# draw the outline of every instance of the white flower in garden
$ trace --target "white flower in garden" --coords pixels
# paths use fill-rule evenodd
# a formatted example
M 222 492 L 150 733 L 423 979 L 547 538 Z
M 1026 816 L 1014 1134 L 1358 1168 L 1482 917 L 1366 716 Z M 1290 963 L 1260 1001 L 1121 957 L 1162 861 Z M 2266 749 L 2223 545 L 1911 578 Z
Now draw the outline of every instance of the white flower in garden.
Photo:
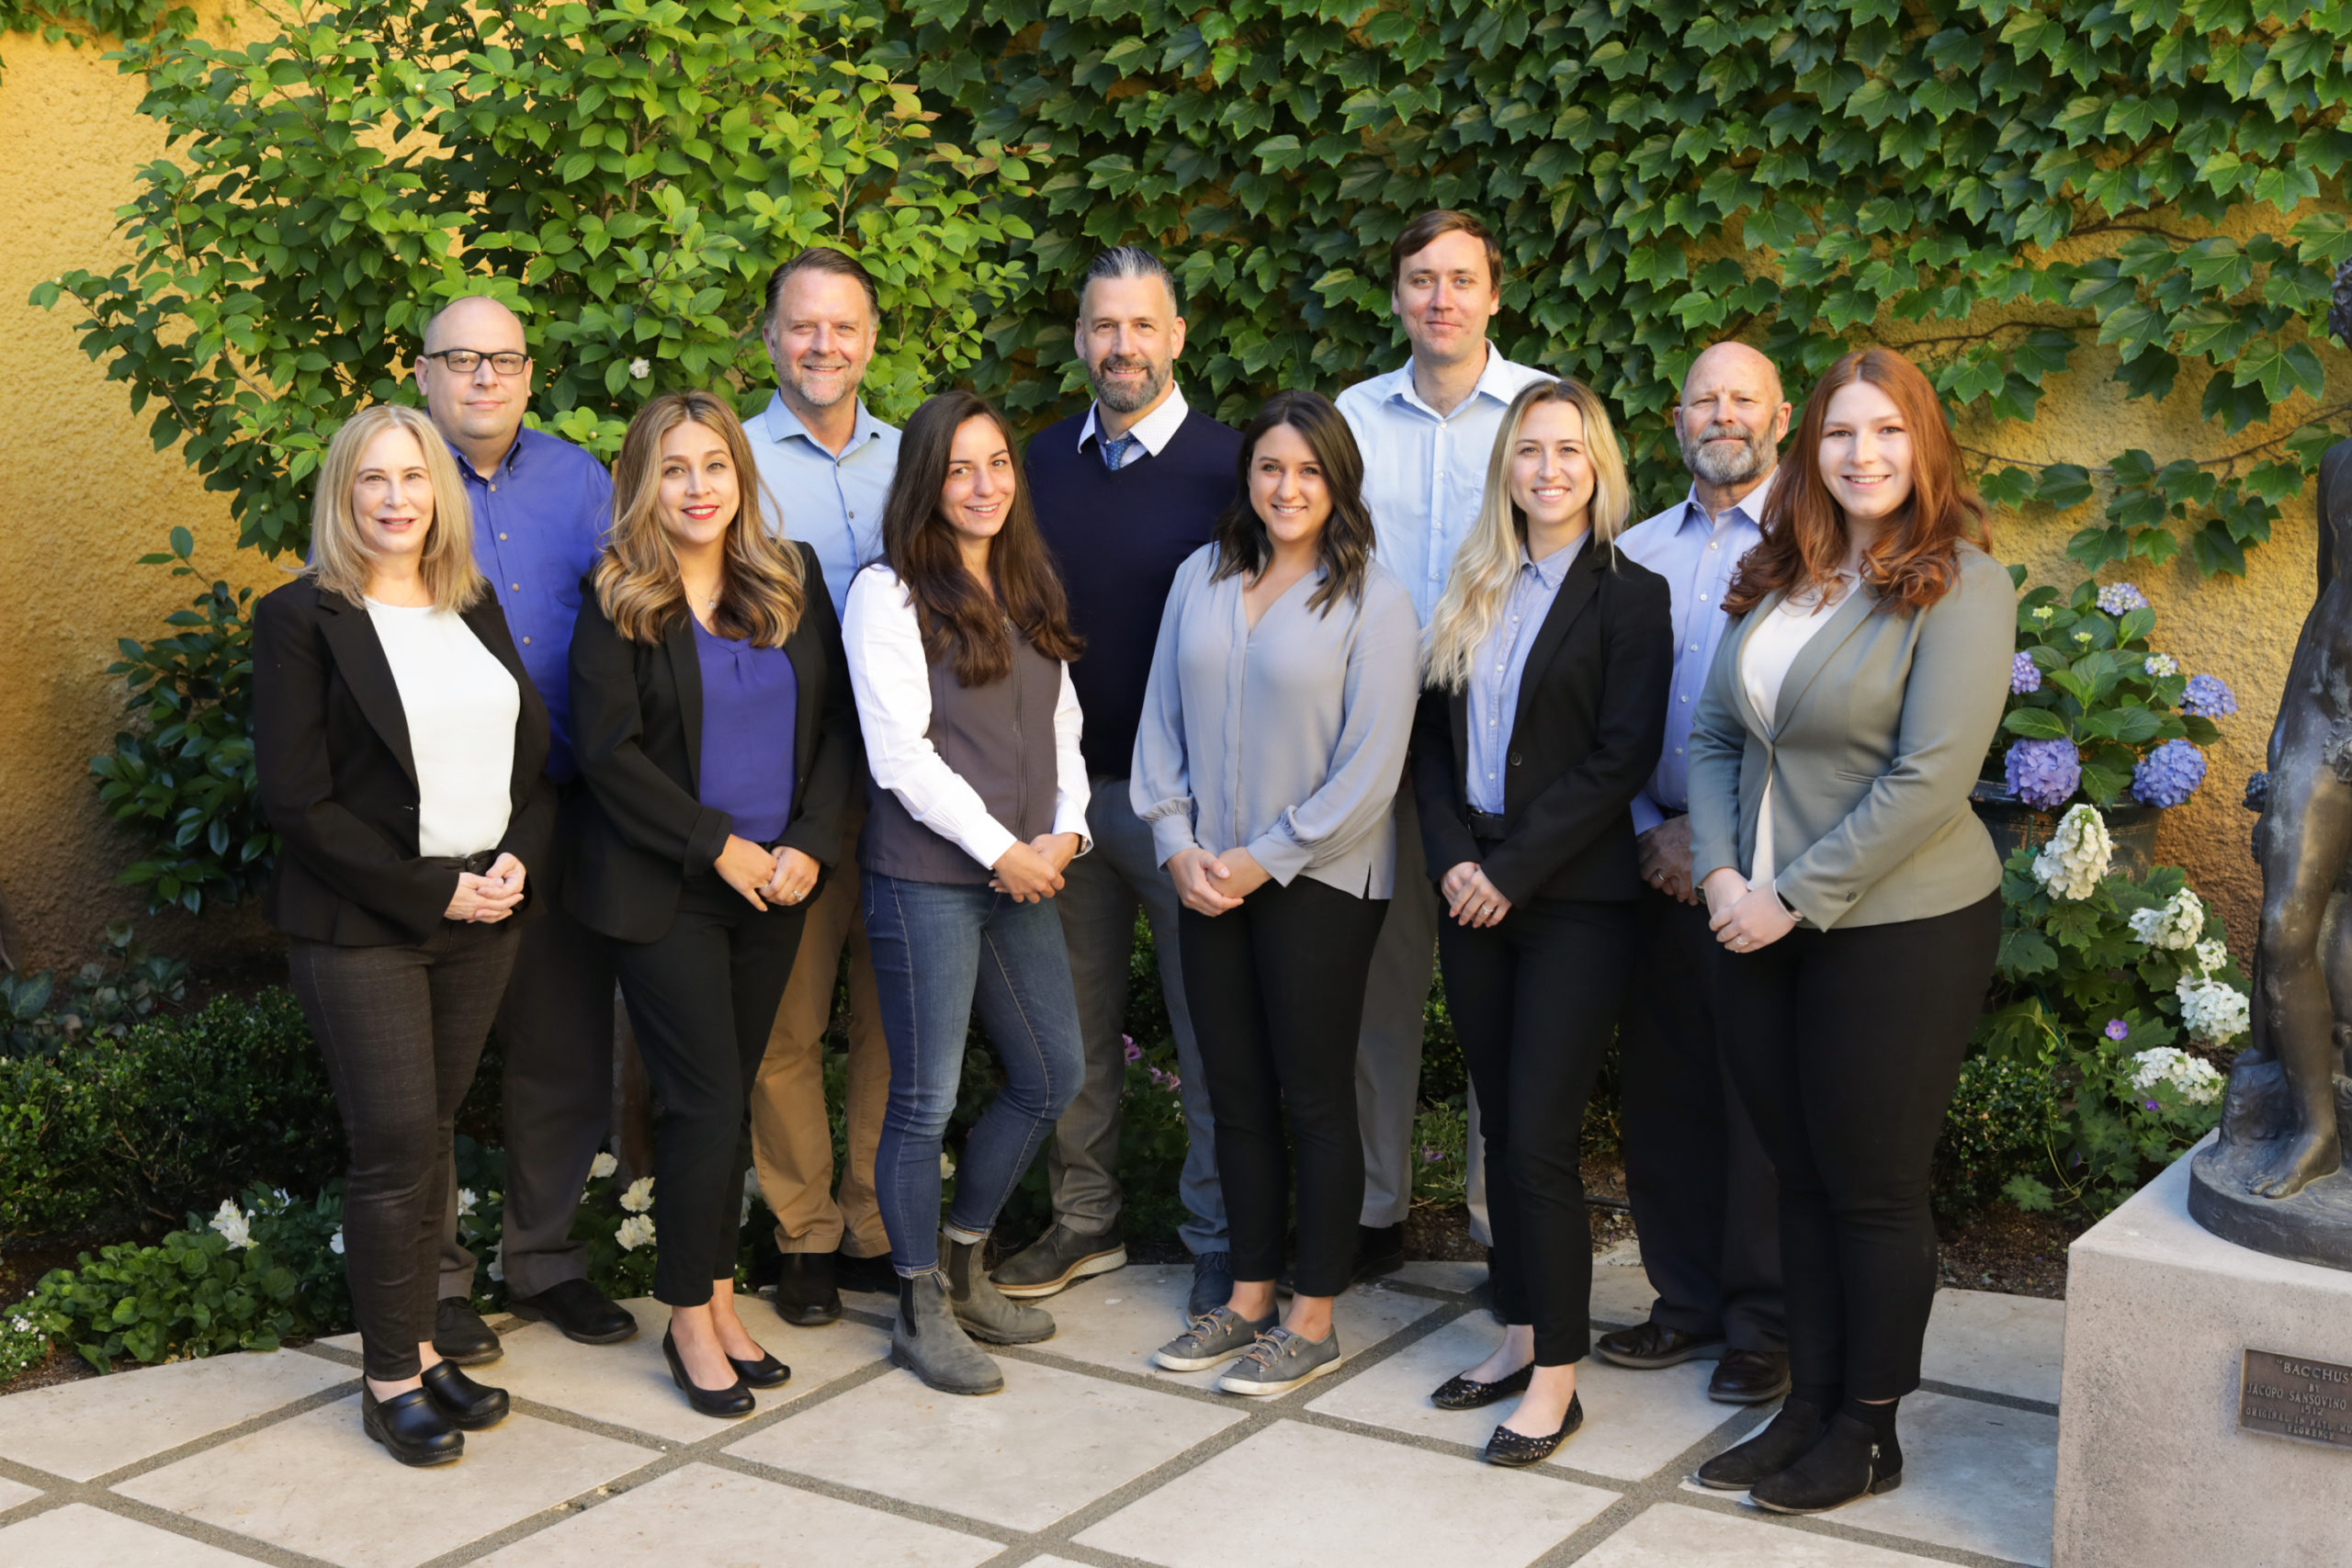
M 343 1256 L 345 1252 L 345 1232 L 339 1225 L 329 1239 L 327 1244 L 330 1251 L 337 1256 Z
M 653 1205 L 651 1193 L 654 1178 L 645 1177 L 633 1181 L 621 1195 L 618 1201 L 621 1207 L 631 1213 L 642 1214 Z
M 623 1249 L 633 1251 L 639 1247 L 651 1245 L 655 1239 L 654 1223 L 649 1215 L 635 1213 L 624 1220 L 615 1232 L 615 1238 Z
M 458 1192 L 459 1216 L 472 1215 L 475 1212 L 478 1197 L 472 1190 L 461 1187 Z
M 208 1226 L 222 1236 L 232 1247 L 250 1248 L 255 1245 L 250 1232 L 250 1216 L 242 1210 L 233 1199 L 224 1199 Z
M 741 1199 L 741 1210 L 739 1217 L 739 1226 L 749 1223 L 754 1202 L 758 1195 L 756 1170 L 747 1170 L 744 1175 Z
M 503 1261 L 503 1243 L 502 1235 L 487 1266 L 488 1276 L 494 1282 L 503 1282 L 505 1279 Z
M 2188 1104 L 2210 1104 L 2219 1099 L 2226 1083 L 2223 1076 L 2206 1061 L 2173 1047 L 2156 1047 L 2138 1053 L 2132 1058 L 2134 1067 L 2131 1081 L 2133 1089 L 2144 1094 L 2160 1083 L 2169 1083 Z
M 2111 863 L 2112 843 L 2102 818 L 2095 808 L 2084 803 L 2068 810 L 2050 841 L 2030 865 L 2033 874 L 2045 889 L 2054 897 L 2086 899 L 2097 891 Z
M 2200 974 L 2211 975 L 2226 966 L 2229 957 L 2225 943 L 2220 939 L 2199 942 L 2194 950 L 2195 965 Z
M 951 1156 L 943 1149 L 940 1156 L 940 1168 L 942 1179 L 953 1179 L 956 1173 L 956 1166 Z
M 600 1179 L 611 1177 L 618 1169 L 618 1163 L 616 1157 L 608 1152 L 600 1151 L 593 1158 L 590 1173 L 591 1179 Z
M 628 367 L 629 374 L 632 379 L 643 379 L 649 378 L 650 371 L 650 364 L 647 358 L 638 357 L 631 361 Z
M 2168 678 L 2177 672 L 2177 662 L 2173 656 L 2159 653 L 2152 655 L 2143 661 L 2143 671 L 2151 678 Z
M 2205 920 L 2205 908 L 2198 896 L 2186 886 L 2163 905 L 2132 911 L 2128 922 L 2134 937 L 2149 946 L 2166 951 L 2182 951 L 2195 946 L 2202 935 Z
M 2215 1044 L 2224 1043 L 2247 1031 L 2250 1026 L 2250 1004 L 2245 994 L 2230 986 L 2212 980 L 2184 976 L 2177 984 L 2176 994 L 2181 1005 L 2183 1022 L 2193 1036 Z

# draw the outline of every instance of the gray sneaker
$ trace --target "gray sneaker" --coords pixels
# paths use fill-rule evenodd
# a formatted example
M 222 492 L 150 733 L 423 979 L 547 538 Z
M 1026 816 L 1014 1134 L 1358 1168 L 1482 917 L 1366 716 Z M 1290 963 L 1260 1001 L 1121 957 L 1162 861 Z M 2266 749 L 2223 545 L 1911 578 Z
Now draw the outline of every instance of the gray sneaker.
M 1283 1394 L 1339 1368 L 1343 1362 L 1335 1330 L 1320 1341 L 1309 1340 L 1282 1326 L 1267 1328 L 1218 1381 L 1216 1386 L 1222 1392 L 1248 1396 L 1268 1397 Z
M 1185 1332 L 1153 1353 L 1153 1363 L 1165 1370 L 1181 1372 L 1201 1371 L 1248 1350 L 1260 1336 L 1273 1327 L 1277 1319 L 1272 1314 L 1254 1324 L 1227 1305 L 1218 1305 L 1193 1318 Z

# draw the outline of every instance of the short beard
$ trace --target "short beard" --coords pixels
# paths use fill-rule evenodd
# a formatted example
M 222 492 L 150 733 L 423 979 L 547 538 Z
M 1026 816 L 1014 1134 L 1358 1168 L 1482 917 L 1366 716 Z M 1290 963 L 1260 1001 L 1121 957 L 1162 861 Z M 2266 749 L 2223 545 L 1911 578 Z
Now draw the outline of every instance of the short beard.
M 812 372 L 802 370 L 787 371 L 781 378 L 802 402 L 812 408 L 826 409 L 855 395 L 861 378 L 852 374 L 849 367 L 841 369 Z M 842 378 L 842 389 L 831 398 L 821 398 L 812 395 L 809 386 L 809 377 L 813 375 L 838 376 Z
M 1768 432 L 1752 432 L 1736 425 L 1721 423 L 1711 423 L 1694 439 L 1677 422 L 1678 439 L 1685 468 L 1706 483 L 1721 485 L 1743 483 L 1760 476 L 1770 465 L 1776 451 Z M 1724 457 L 1706 445 L 1710 438 L 1726 434 L 1738 434 L 1744 443 L 1736 454 Z
M 1147 375 L 1141 389 L 1133 394 L 1112 389 L 1100 375 L 1090 369 L 1089 378 L 1096 401 L 1108 412 L 1120 414 L 1133 413 L 1149 406 L 1159 398 L 1168 387 L 1172 375 L 1172 364 L 1155 366 L 1146 361 Z

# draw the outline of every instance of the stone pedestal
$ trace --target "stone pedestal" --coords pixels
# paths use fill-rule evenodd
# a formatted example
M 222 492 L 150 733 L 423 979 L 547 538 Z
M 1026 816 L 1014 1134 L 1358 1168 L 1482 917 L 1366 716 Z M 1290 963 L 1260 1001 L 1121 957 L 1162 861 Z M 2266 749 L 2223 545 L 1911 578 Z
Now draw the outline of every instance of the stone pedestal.
M 2352 1366 L 2352 1273 L 2267 1256 L 2220 1239 L 2188 1213 L 2191 1156 L 2186 1156 L 2071 1247 L 2054 1523 L 2054 1568 L 2333 1568 L 2352 1561 L 2352 1451 L 2238 1430 L 2242 1357 L 2248 1348 Z

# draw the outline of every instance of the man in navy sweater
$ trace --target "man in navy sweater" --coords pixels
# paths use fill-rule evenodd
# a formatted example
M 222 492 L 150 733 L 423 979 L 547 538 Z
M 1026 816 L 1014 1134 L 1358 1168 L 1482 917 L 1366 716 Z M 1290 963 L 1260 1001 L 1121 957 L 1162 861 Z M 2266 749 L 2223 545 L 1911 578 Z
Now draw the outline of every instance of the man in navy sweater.
M 1042 1237 L 1000 1267 L 990 1278 L 1007 1297 L 1042 1297 L 1125 1263 L 1115 1168 L 1125 1062 L 1122 1034 L 1135 919 L 1139 907 L 1150 924 L 1176 1046 L 1189 1145 L 1180 1191 L 1189 1216 L 1180 1232 L 1195 1262 L 1189 1310 L 1196 1314 L 1228 1300 L 1232 1275 L 1209 1103 L 1181 981 L 1174 887 L 1157 863 L 1152 835 L 1129 805 L 1131 756 L 1164 603 L 1179 565 L 1210 539 L 1217 516 L 1235 496 L 1239 433 L 1187 404 L 1171 374 L 1185 338 L 1179 287 L 1160 260 L 1142 248 L 1125 245 L 1095 258 L 1080 286 L 1075 343 L 1095 396 L 1087 412 L 1050 426 L 1029 443 L 1025 462 L 1036 519 L 1062 572 L 1074 627 L 1087 641 L 1070 673 L 1085 716 L 1083 750 L 1092 787 L 1088 818 L 1094 852 L 1071 862 L 1056 901 L 1068 944 L 1086 1054 L 1085 1081 L 1058 1124 L 1047 1158 L 1055 1222 Z

